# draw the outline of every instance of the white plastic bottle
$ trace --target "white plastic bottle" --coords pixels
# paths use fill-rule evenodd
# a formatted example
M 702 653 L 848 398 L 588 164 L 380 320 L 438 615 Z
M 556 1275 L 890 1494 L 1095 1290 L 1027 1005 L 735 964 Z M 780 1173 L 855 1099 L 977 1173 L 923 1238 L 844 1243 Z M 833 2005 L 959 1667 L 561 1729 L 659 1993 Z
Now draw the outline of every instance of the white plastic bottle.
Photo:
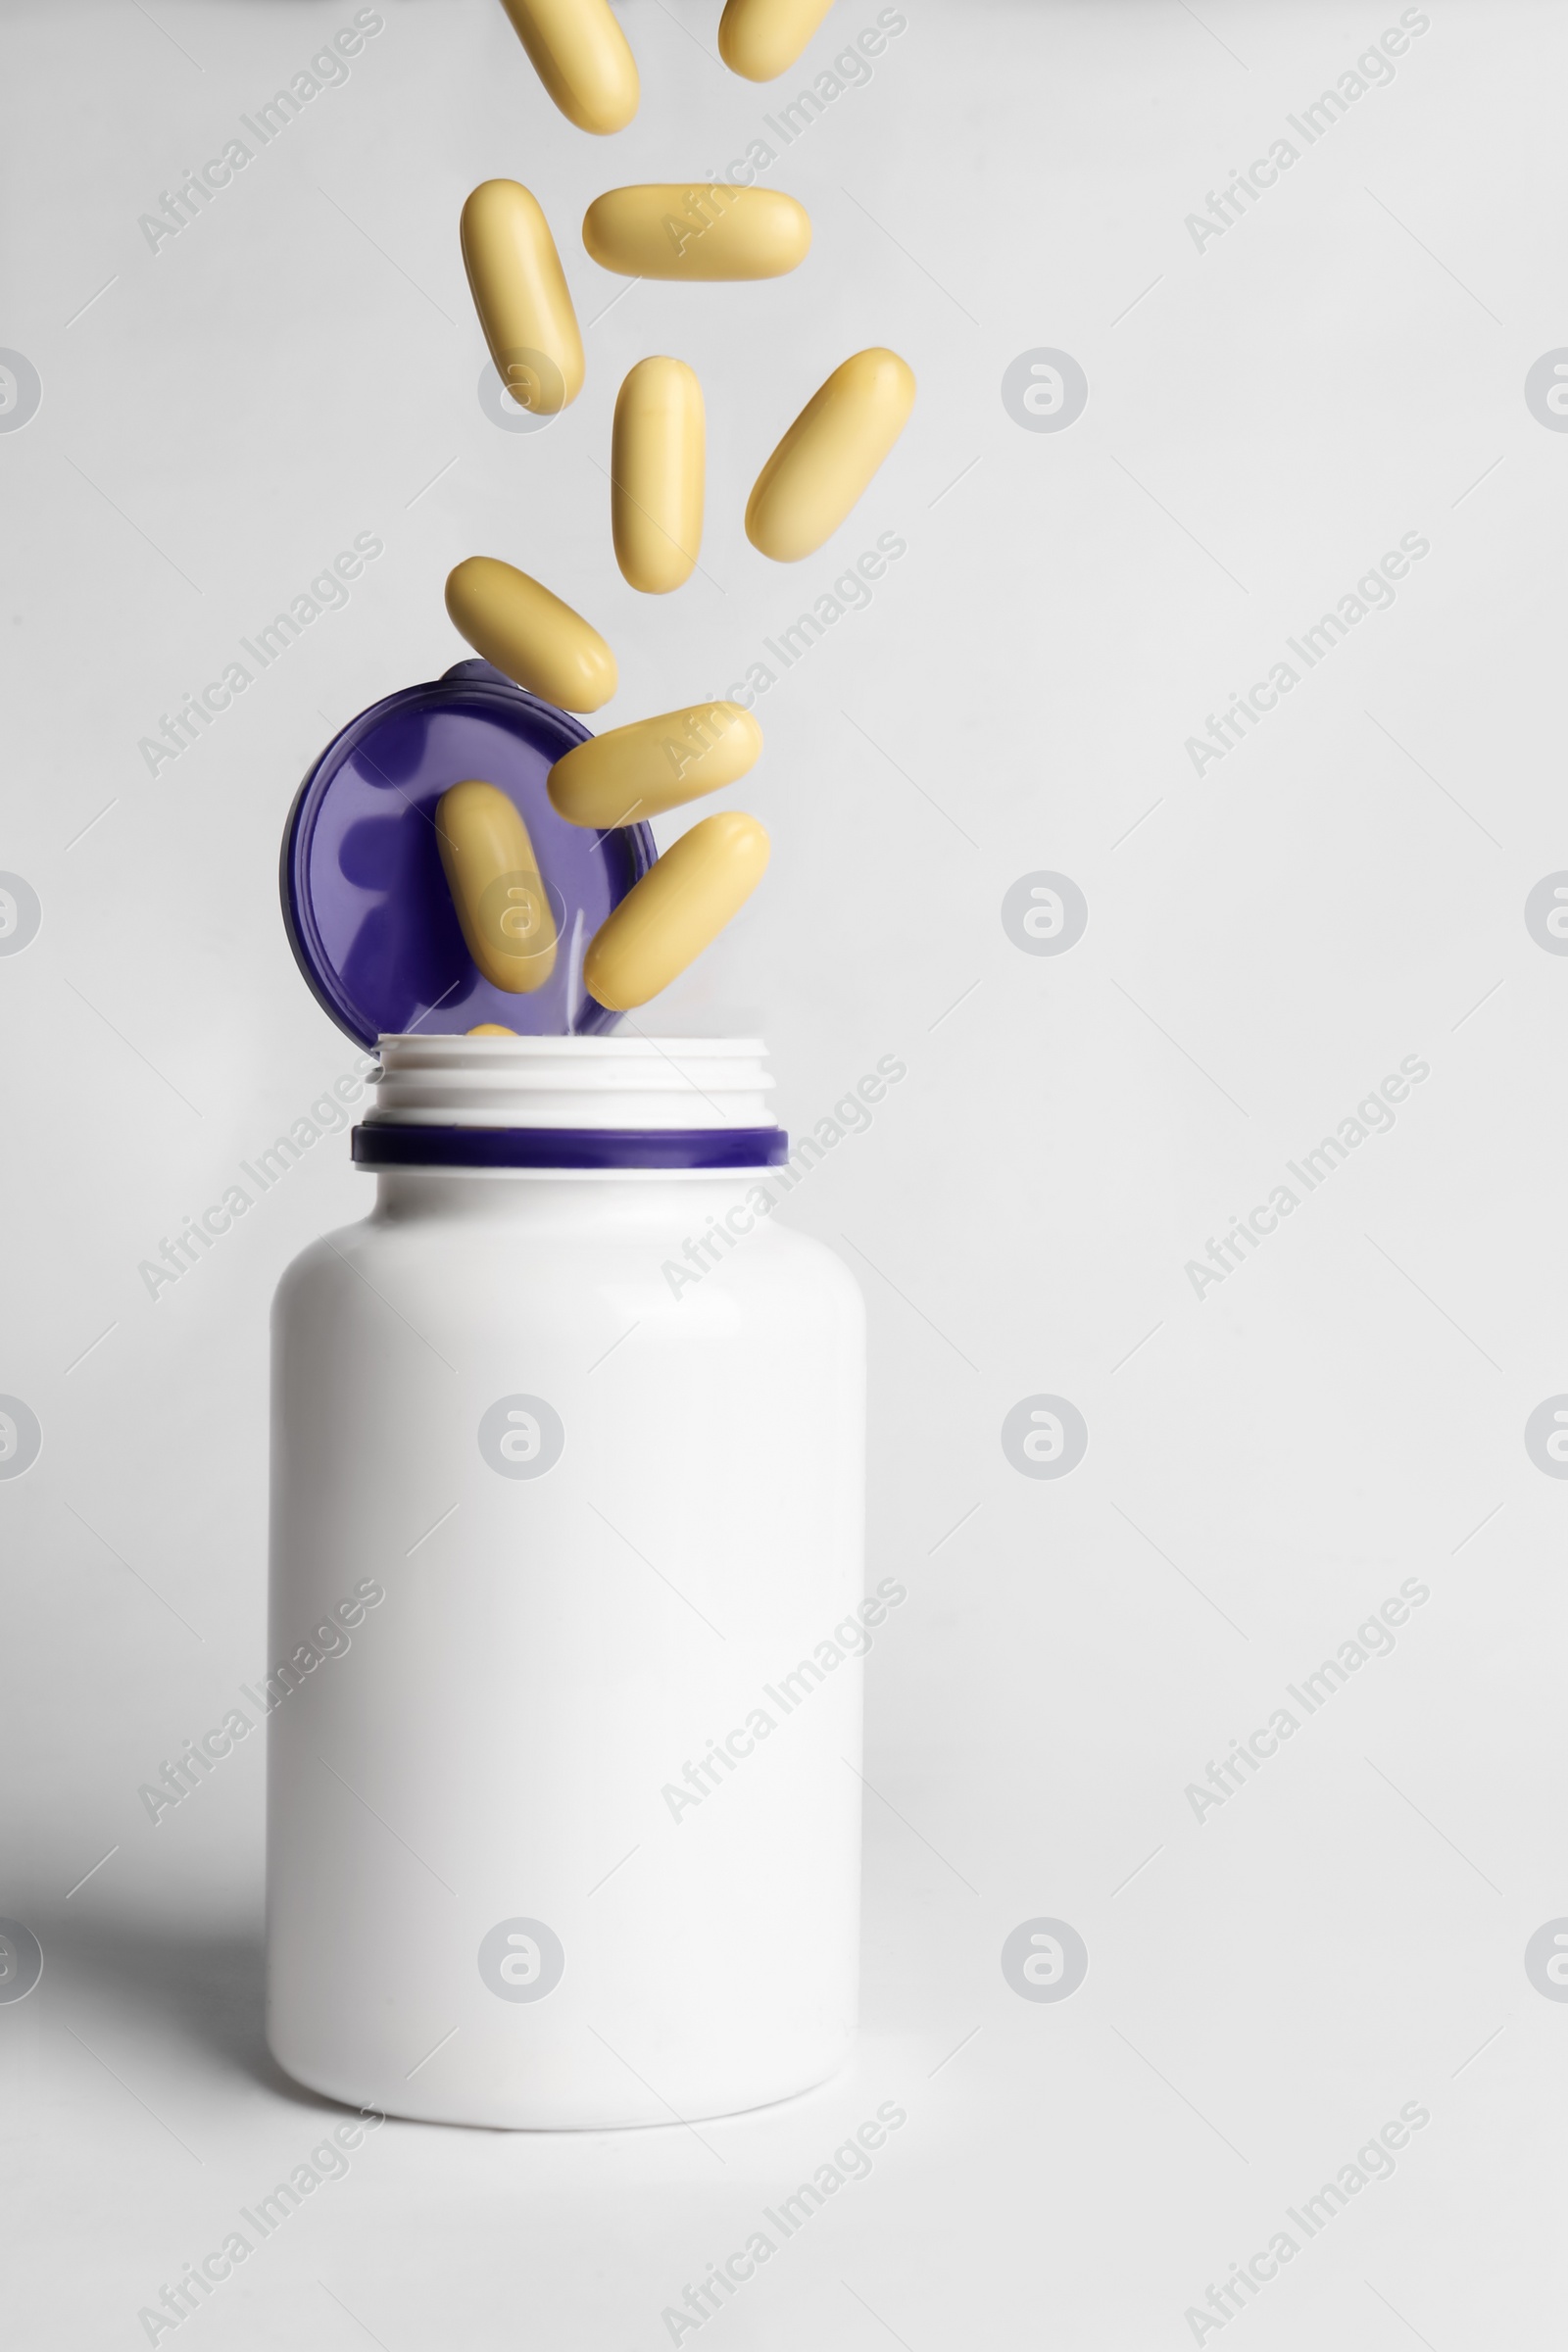
M 269 2039 L 280 2066 L 305 2084 L 356 2105 L 451 2123 L 535 2128 L 626 2127 L 733 2112 L 797 2093 L 835 2071 L 854 2033 L 858 1953 L 861 1651 L 885 1603 L 862 1601 L 863 1319 L 858 1287 L 837 1258 L 771 1213 L 797 1179 L 768 1121 L 760 1045 L 611 1037 L 385 1038 L 377 1106 L 356 1135 L 356 1157 L 378 1174 L 373 1213 L 304 1251 L 281 1280 L 274 1314 L 269 1827 Z

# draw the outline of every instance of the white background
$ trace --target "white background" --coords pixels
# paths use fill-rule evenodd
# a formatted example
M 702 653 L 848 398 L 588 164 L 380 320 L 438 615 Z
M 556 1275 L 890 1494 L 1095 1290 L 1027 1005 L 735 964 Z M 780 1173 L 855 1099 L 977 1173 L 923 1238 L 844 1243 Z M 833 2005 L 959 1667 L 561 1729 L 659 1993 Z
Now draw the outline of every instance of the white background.
M 1568 1907 L 1561 1836 L 1562 1487 L 1525 1454 L 1526 1414 L 1568 1384 L 1563 1323 L 1564 963 L 1526 933 L 1526 892 L 1568 861 L 1558 729 L 1568 443 L 1526 408 L 1526 368 L 1568 338 L 1560 7 L 1432 0 L 1430 29 L 1238 224 L 1198 250 L 1184 220 L 1398 18 L 1393 4 L 906 4 L 907 27 L 767 175 L 809 206 L 816 237 L 799 273 L 768 285 L 624 288 L 586 260 L 574 224 L 602 186 L 720 167 L 878 13 L 842 0 L 797 72 L 759 89 L 717 65 L 711 0 L 626 0 L 643 105 L 613 141 L 556 116 L 494 0 L 380 0 L 386 29 L 190 227 L 153 254 L 136 221 L 353 17 L 349 0 L 7 0 L 1 159 L 9 218 L 0 337 L 39 370 L 42 408 L 1 443 L 6 686 L 0 861 L 38 893 L 40 935 L 1 966 L 8 1133 L 0 1383 L 39 1416 L 43 1453 L 1 1492 L 7 1915 L 41 1937 L 44 1981 L 0 2018 L 11 2341 L 96 2349 L 146 2340 L 135 2317 L 337 2120 L 272 2071 L 260 2038 L 261 1741 L 154 1828 L 135 1793 L 263 1665 L 267 1302 L 292 1254 L 368 1205 L 341 1137 L 318 1147 L 179 1284 L 151 1300 L 136 1269 L 353 1059 L 294 973 L 275 902 L 279 828 L 306 763 L 356 709 L 461 657 L 440 583 L 469 552 L 515 560 L 592 616 L 621 659 L 612 724 L 723 690 L 882 531 L 908 554 L 758 706 L 768 750 L 738 796 L 774 833 L 766 885 L 660 1022 L 767 1035 L 787 1124 L 807 1128 L 886 1053 L 909 1073 L 790 1211 L 851 1257 L 872 1311 L 871 1574 L 909 1583 L 869 1662 L 865 2028 L 851 2071 L 801 2102 L 704 2130 L 556 2138 L 389 2125 L 188 2323 L 192 2341 L 259 2347 L 668 2343 L 661 2313 L 885 2099 L 908 2113 L 880 2155 L 708 2326 L 732 2346 L 1183 2345 L 1203 2296 L 1408 2101 L 1431 2123 L 1231 2325 L 1254 2347 L 1464 2348 L 1540 2338 L 1550 2283 L 1567 2013 L 1526 1980 L 1526 1938 Z M 456 222 L 466 189 L 493 173 L 531 184 L 553 220 L 589 350 L 584 394 L 545 434 L 487 421 Z M 907 356 L 921 390 L 904 440 L 830 547 L 784 571 L 744 541 L 746 488 L 787 420 L 840 358 L 878 341 Z M 613 567 L 604 468 L 620 376 L 651 350 L 690 360 L 709 398 L 705 569 L 671 599 L 639 599 Z M 386 554 L 193 748 L 150 777 L 136 746 L 362 530 Z M 1247 741 L 1199 779 L 1184 743 L 1409 531 L 1432 552 Z M 1199 1298 L 1183 1269 L 1408 1054 L 1431 1075 L 1242 1268 Z M 1410 1577 L 1431 1598 L 1239 1794 L 1198 1820 L 1184 1791 Z M 1038 1914 L 1068 1919 L 1090 1947 L 1088 1982 L 1060 2005 L 1019 2000 L 998 1965 L 1006 1933 Z M 1022 955 L 1001 926 L 1004 892 L 1034 869 L 1067 872 L 1089 899 L 1088 934 L 1061 958 Z M 1090 1450 L 1062 1482 L 1018 1477 L 999 1445 L 1004 1413 L 1038 1391 L 1080 1406 Z M 1022 431 L 999 396 L 1007 363 L 1045 345 L 1080 360 L 1091 400 L 1066 432 Z

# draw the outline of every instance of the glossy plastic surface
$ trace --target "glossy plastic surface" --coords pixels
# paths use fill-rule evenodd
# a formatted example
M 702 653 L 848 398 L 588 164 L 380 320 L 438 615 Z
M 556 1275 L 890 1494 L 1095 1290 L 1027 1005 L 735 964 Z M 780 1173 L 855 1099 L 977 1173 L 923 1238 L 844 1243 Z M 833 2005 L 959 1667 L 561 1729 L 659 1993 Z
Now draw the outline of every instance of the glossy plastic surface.
M 614 1026 L 615 1015 L 587 997 L 581 963 L 589 940 L 656 858 L 652 837 L 644 825 L 599 832 L 567 824 L 551 806 L 546 781 L 553 762 L 589 736 L 578 720 L 515 687 L 482 662 L 466 662 L 438 681 L 407 688 L 370 707 L 340 732 L 306 776 L 284 831 L 280 882 L 285 920 L 296 960 L 318 1002 L 337 1025 L 364 1045 L 417 1029 L 459 1034 L 487 1021 L 531 1034 L 592 1034 Z M 466 948 L 442 864 L 434 818 L 436 805 L 451 785 L 480 776 L 514 800 L 537 856 L 560 944 L 550 981 L 530 996 L 502 992 L 482 976 Z

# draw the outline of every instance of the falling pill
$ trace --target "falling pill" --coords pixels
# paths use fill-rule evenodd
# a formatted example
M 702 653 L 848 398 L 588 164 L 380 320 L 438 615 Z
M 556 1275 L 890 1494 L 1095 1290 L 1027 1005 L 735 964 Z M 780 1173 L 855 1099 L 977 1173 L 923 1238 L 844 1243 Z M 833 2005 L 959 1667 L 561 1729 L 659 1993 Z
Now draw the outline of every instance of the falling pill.
M 497 373 L 517 405 L 535 415 L 556 415 L 571 402 L 582 387 L 585 364 L 580 332 L 557 249 L 544 213 L 533 193 L 514 180 L 498 178 L 479 183 L 466 200 L 461 217 L 462 251 L 474 303 Z
M 835 369 L 805 407 L 762 466 L 749 499 L 744 526 L 753 545 L 775 562 L 795 562 L 815 551 L 844 521 L 892 449 L 909 416 L 915 396 L 915 378 L 906 364 L 893 351 L 877 346 L 855 355 Z
M 725 66 L 738 74 L 758 82 L 776 78 L 797 61 L 828 12 L 833 0 L 727 0 L 718 29 L 718 49 Z
M 606 1008 L 627 1011 L 647 1002 L 676 978 L 718 934 L 748 899 L 765 869 L 770 852 L 767 833 L 757 819 L 735 810 L 705 818 L 678 839 L 636 883 L 597 931 L 584 958 L 583 979 L 590 994 Z
M 546 983 L 555 968 L 558 930 L 525 822 L 510 797 L 488 781 L 468 779 L 450 786 L 437 803 L 434 819 L 442 864 L 466 946 L 483 978 L 510 994 L 531 994 Z
M 811 243 L 811 221 L 803 205 L 781 191 L 717 185 L 657 184 L 617 187 L 596 198 L 583 218 L 583 242 L 591 258 L 607 270 L 632 277 L 699 281 L 760 279 L 788 273 L 804 260 Z
M 736 702 L 718 702 L 672 711 L 602 733 L 566 753 L 550 770 L 547 790 L 559 814 L 577 825 L 606 828 L 639 821 L 731 785 L 751 769 L 762 750 L 762 733 L 756 719 Z
M 615 404 L 612 453 L 612 521 L 615 559 L 628 584 L 647 594 L 664 594 L 683 584 L 694 567 L 701 543 L 704 515 L 706 426 L 702 388 L 692 368 L 675 359 L 652 356 L 633 367 L 623 381 Z
M 497 558 L 473 557 L 461 562 L 448 576 L 445 601 L 452 622 L 480 656 L 531 693 L 567 710 L 590 713 L 611 698 L 617 686 L 617 662 L 608 644 L 586 620 L 535 579 Z
M 637 110 L 641 88 L 634 56 L 607 0 L 502 0 L 503 6 L 551 100 L 580 129 L 599 134 L 613 133 L 630 122 Z

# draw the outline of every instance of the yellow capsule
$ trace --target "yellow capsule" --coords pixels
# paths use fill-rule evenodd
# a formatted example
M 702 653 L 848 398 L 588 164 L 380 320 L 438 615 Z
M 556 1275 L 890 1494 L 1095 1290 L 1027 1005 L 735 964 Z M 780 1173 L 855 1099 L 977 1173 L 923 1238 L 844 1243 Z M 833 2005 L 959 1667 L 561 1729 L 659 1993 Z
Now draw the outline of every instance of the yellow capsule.
M 483 1023 L 470 1028 L 466 1034 L 470 1037 L 514 1037 L 519 1034 L 506 1025 L 490 1023 Z
M 612 460 L 612 522 L 616 561 L 627 582 L 644 593 L 662 594 L 682 585 L 694 567 L 701 543 L 704 513 L 706 426 L 702 389 L 694 370 L 678 360 L 654 356 L 638 363 L 623 379 L 614 410 Z
M 718 30 L 718 49 L 723 62 L 736 74 L 758 82 L 777 77 L 797 61 L 826 15 L 833 0 L 727 0 Z
M 600 134 L 613 133 L 630 122 L 637 110 L 641 86 L 634 57 L 607 0 L 502 0 L 503 6 L 549 96 L 564 115 L 581 129 Z
M 583 241 L 590 256 L 605 269 L 629 276 L 695 281 L 760 279 L 788 273 L 804 260 L 811 242 L 810 218 L 799 202 L 777 190 L 672 184 L 634 185 L 611 190 L 594 200 L 583 220 Z
M 556 415 L 577 396 L 584 378 L 584 355 L 579 329 L 553 237 L 539 201 L 517 181 L 497 178 L 478 184 L 466 200 L 461 219 L 462 250 L 473 300 L 497 372 L 518 406 L 538 415 Z
M 906 363 L 891 350 L 875 346 L 843 362 L 811 398 L 763 466 L 751 494 L 744 520 L 748 538 L 760 552 L 778 562 L 795 562 L 815 551 L 844 521 L 892 449 L 909 416 L 915 396 L 915 377 Z
M 438 801 L 434 819 L 443 868 L 468 951 L 486 981 L 507 993 L 533 993 L 551 977 L 556 961 L 557 926 L 524 820 L 509 796 L 487 781 L 468 780 L 453 785 Z M 485 1034 L 510 1033 L 487 1025 Z
M 767 865 L 770 841 L 757 819 L 739 812 L 723 812 L 704 819 L 677 840 L 636 883 L 596 933 L 584 959 L 583 979 L 591 995 L 607 1008 L 625 1011 L 645 1003 L 677 977 L 713 939 L 746 901 Z
M 590 713 L 611 698 L 617 685 L 617 664 L 610 648 L 588 622 L 535 579 L 500 560 L 474 556 L 457 564 L 446 582 L 446 604 L 451 620 L 480 656 L 530 692 L 565 710 Z
M 677 710 L 608 731 L 568 751 L 551 769 L 547 788 L 556 810 L 570 823 L 602 828 L 641 821 L 734 783 L 753 767 L 762 749 L 762 732 L 754 717 L 735 702 L 720 702 Z

